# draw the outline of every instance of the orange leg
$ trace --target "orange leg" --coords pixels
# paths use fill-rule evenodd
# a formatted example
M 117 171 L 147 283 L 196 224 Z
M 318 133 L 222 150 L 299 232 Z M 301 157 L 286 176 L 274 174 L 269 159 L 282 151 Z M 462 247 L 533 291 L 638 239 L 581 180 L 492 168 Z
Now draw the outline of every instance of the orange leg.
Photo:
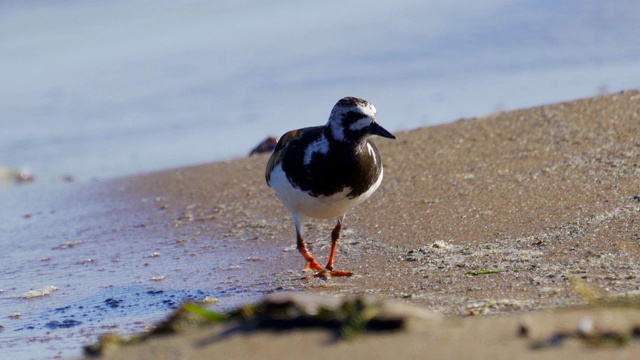
M 328 270 L 333 270 L 333 266 L 334 262 L 335 254 L 337 247 L 338 242 L 340 238 L 340 234 L 342 225 L 340 219 L 334 228 L 331 234 L 332 244 L 329 259 L 326 268 Z
M 302 236 L 302 231 L 301 222 L 298 214 L 294 212 L 294 220 L 297 238 L 297 248 L 304 258 L 306 262 L 304 270 L 305 271 L 313 270 L 315 273 L 308 278 L 315 277 L 344 276 L 351 276 L 353 273 L 346 271 L 341 271 L 333 270 L 333 264 L 342 225 L 343 217 L 339 218 L 336 226 L 332 232 L 332 246 L 329 261 L 326 267 L 322 267 L 314 258 L 307 249 L 306 243 Z
M 348 271 L 339 271 L 333 269 L 335 254 L 340 236 L 342 225 L 342 217 L 338 221 L 331 234 L 332 239 L 332 243 L 331 250 L 328 262 L 325 268 L 328 275 L 335 276 L 351 276 L 352 273 Z M 323 272 L 319 272 L 317 276 L 326 276 L 326 274 L 320 274 Z
M 305 241 L 299 233 L 297 233 L 297 247 L 298 251 L 302 254 L 306 261 L 306 264 L 304 270 L 305 272 L 311 270 L 316 271 L 320 271 L 325 270 L 313 257 L 308 250 Z

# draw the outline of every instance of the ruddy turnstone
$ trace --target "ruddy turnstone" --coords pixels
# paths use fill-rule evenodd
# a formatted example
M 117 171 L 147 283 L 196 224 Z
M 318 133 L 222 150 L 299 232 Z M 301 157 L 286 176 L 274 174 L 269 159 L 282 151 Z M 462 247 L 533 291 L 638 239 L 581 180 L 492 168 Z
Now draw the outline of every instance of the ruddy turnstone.
M 299 129 L 287 132 L 279 140 L 267 164 L 266 171 L 266 181 L 280 200 L 292 212 L 297 238 L 297 248 L 306 260 L 305 271 L 314 270 L 316 277 L 333 276 L 352 276 L 351 272 L 334 270 L 334 258 L 344 218 L 346 212 L 366 199 L 379 187 L 383 177 L 383 167 L 377 148 L 369 139 L 373 135 L 394 139 L 394 135 L 376 123 L 376 108 L 365 100 L 353 97 L 345 97 L 337 102 L 333 108 L 326 125 Z M 332 244 L 328 264 L 323 268 L 308 251 L 303 235 L 302 223 L 306 217 L 323 219 L 330 218 L 337 218 L 337 223 L 331 234 Z

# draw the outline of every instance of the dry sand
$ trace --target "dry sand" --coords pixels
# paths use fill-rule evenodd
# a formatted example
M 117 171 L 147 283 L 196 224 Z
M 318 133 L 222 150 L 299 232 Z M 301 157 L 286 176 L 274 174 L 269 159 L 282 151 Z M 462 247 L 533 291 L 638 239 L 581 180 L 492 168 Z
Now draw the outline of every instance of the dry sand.
M 352 343 L 328 345 L 321 331 L 243 334 L 195 348 L 194 338 L 209 336 L 201 332 L 123 348 L 113 358 L 161 353 L 196 358 L 230 354 L 243 357 L 276 356 L 287 358 L 313 353 L 309 358 L 398 355 L 403 358 L 458 358 L 474 356 L 498 358 L 577 358 L 616 356 L 629 358 L 640 353 L 637 341 L 625 347 L 598 349 L 575 343 L 548 350 L 531 350 L 526 341 L 517 338 L 517 325 L 527 320 L 543 332 L 560 325 L 575 324 L 585 316 L 602 317 L 617 327 L 615 319 L 637 319 L 639 310 L 592 309 L 532 311 L 585 303 L 575 286 L 587 286 L 606 296 L 638 293 L 640 283 L 640 91 L 627 91 L 618 94 L 491 115 L 396 134 L 398 140 L 375 139 L 385 166 L 385 177 L 377 193 L 347 216 L 335 267 L 356 273 L 352 278 L 300 280 L 303 260 L 296 250 L 292 218 L 264 182 L 264 170 L 268 155 L 161 172 L 119 180 L 113 184 L 131 195 L 161 198 L 165 203 L 160 226 L 180 228 L 183 233 L 201 234 L 208 231 L 223 237 L 234 251 L 246 251 L 254 266 L 247 266 L 245 276 L 268 291 L 292 290 L 335 295 L 365 293 L 430 308 L 446 317 L 417 331 L 386 335 L 368 335 Z M 333 221 L 313 221 L 307 227 L 307 237 L 319 262 L 326 261 Z M 278 249 L 276 255 L 265 254 L 255 249 Z M 471 275 L 474 271 L 489 271 L 493 274 Z

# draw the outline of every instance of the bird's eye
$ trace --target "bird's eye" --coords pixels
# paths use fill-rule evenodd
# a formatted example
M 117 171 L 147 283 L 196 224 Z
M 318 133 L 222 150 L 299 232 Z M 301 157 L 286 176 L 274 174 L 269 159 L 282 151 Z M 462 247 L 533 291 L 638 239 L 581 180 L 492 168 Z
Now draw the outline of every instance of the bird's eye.
M 345 116 L 346 119 L 350 122 L 355 122 L 359 120 L 367 117 L 368 116 L 362 113 L 353 111 L 349 111 Z

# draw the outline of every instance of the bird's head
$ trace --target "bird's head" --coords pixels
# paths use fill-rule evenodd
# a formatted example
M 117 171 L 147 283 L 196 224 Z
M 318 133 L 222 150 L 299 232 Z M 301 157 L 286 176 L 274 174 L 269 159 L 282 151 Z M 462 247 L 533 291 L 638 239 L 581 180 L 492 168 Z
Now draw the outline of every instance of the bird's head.
M 326 125 L 328 131 L 328 135 L 334 140 L 344 142 L 358 142 L 372 135 L 395 139 L 395 136 L 381 126 L 376 121 L 376 110 L 374 106 L 368 102 L 362 99 L 354 97 L 345 97 L 338 101 L 332 110 L 328 121 Z

